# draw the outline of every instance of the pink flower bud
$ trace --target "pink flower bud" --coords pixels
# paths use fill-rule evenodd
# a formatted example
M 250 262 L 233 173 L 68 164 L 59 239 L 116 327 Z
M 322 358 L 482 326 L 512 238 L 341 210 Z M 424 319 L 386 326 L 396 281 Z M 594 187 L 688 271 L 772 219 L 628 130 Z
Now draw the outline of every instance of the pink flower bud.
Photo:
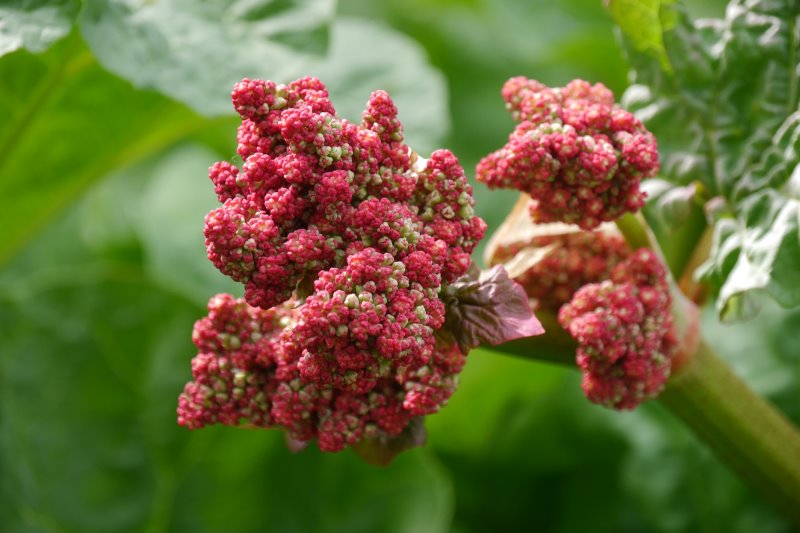
M 514 188 L 530 194 L 534 201 L 530 208 L 534 222 L 562 222 L 578 224 L 583 229 L 595 229 L 601 222 L 614 220 L 626 212 L 633 212 L 643 207 L 645 195 L 639 188 L 641 179 L 651 177 L 658 172 L 659 164 L 655 139 L 633 115 L 615 105 L 610 91 L 601 84 L 591 85 L 583 80 L 575 80 L 563 88 L 549 88 L 535 81 L 512 77 L 504 87 L 502 93 L 513 116 L 519 123 L 504 147 L 482 159 L 477 168 L 477 178 L 492 188 Z
M 559 321 L 578 343 L 577 362 L 584 374 L 582 387 L 589 401 L 617 409 L 633 409 L 642 402 L 655 397 L 662 391 L 670 374 L 672 359 L 677 344 L 674 331 L 670 297 L 666 279 L 666 271 L 657 256 L 649 249 L 640 249 L 614 267 L 609 280 L 587 284 L 575 293 L 571 301 L 560 309 Z

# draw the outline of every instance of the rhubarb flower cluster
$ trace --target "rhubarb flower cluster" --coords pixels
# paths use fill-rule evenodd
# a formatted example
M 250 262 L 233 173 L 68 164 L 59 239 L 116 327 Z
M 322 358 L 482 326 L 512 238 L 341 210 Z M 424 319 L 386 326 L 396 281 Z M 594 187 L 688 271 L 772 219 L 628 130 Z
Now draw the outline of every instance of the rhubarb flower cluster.
M 220 271 L 245 285 L 244 300 L 222 295 L 211 299 L 208 316 L 195 325 L 194 339 L 199 352 L 193 363 L 194 381 L 187 385 L 179 401 L 179 422 L 193 429 L 212 423 L 283 427 L 293 441 L 306 442 L 316 438 L 321 450 L 336 451 L 365 439 L 399 435 L 414 418 L 436 412 L 454 392 L 465 355 L 455 346 L 443 345 L 434 334 L 444 325 L 445 309 L 439 292 L 469 270 L 471 252 L 486 230 L 485 222 L 474 215 L 472 191 L 454 154 L 440 149 L 425 161 L 405 145 L 396 107 L 384 91 L 372 93 L 359 126 L 337 116 L 322 82 L 306 77 L 286 85 L 246 79 L 234 86 L 232 100 L 243 121 L 238 133 L 238 152 L 244 164 L 215 163 L 208 172 L 222 206 L 207 214 L 204 234 L 209 258 Z
M 574 80 L 562 88 L 550 88 L 536 81 L 517 76 L 503 86 L 502 95 L 514 119 L 519 122 L 505 146 L 482 159 L 477 168 L 477 178 L 492 188 L 513 188 L 528 193 L 534 200 L 529 211 L 535 222 L 562 222 L 578 224 L 582 229 L 591 230 L 603 222 L 614 220 L 626 212 L 635 212 L 643 206 L 645 195 L 639 188 L 641 179 L 653 176 L 659 168 L 656 140 L 632 114 L 615 105 L 612 92 L 601 84 L 592 85 L 582 80 Z
M 537 308 L 557 313 L 563 304 L 569 302 L 576 291 L 586 284 L 599 282 L 609 278 L 614 267 L 628 257 L 632 253 L 623 238 L 619 235 L 602 231 L 590 231 L 536 236 L 529 240 L 498 247 L 492 258 L 494 262 L 506 262 L 522 251 L 528 249 L 545 251 L 544 255 L 529 268 L 513 279 L 525 289 L 528 296 L 534 300 Z
M 356 381 L 342 383 L 342 388 L 323 381 L 305 379 L 306 370 L 297 357 L 303 339 L 292 332 L 303 321 L 304 306 L 283 305 L 267 310 L 250 306 L 244 299 L 222 294 L 212 298 L 208 305 L 209 314 L 194 325 L 193 340 L 199 352 L 192 362 L 193 381 L 188 383 L 179 398 L 178 423 L 193 430 L 215 423 L 265 428 L 283 427 L 293 441 L 306 442 L 316 438 L 321 450 L 336 451 L 367 438 L 399 435 L 415 417 L 435 413 L 448 399 L 458 385 L 458 376 L 465 362 L 465 355 L 455 346 L 433 346 L 425 362 L 397 367 L 386 361 L 375 373 L 367 387 L 363 381 L 355 388 Z M 352 356 L 361 361 L 366 360 L 350 348 L 342 357 Z
M 425 162 L 405 145 L 396 107 L 385 91 L 375 91 L 369 100 L 360 126 L 337 117 L 324 85 L 316 78 L 304 78 L 284 86 L 267 81 L 245 79 L 234 87 L 232 100 L 243 121 L 238 133 L 238 152 L 244 161 L 240 168 L 225 161 L 211 166 L 210 177 L 222 206 L 208 214 L 204 231 L 209 258 L 220 271 L 246 286 L 245 298 L 251 305 L 267 309 L 288 300 L 301 281 L 315 279 L 319 271 L 345 265 L 346 257 L 368 246 L 400 258 L 419 250 L 440 266 L 442 279 L 449 283 L 464 273 L 470 263 L 470 253 L 487 228 L 482 220 L 474 215 L 472 191 L 455 156 L 447 150 L 438 150 Z
M 643 401 L 653 398 L 661 392 L 670 374 L 672 358 L 677 345 L 671 310 L 671 299 L 666 279 L 667 274 L 659 258 L 649 249 L 640 249 L 614 267 L 609 280 L 586 285 L 577 291 L 570 302 L 559 311 L 559 321 L 578 343 L 577 362 L 583 373 L 582 388 L 591 402 L 618 409 L 633 409 Z

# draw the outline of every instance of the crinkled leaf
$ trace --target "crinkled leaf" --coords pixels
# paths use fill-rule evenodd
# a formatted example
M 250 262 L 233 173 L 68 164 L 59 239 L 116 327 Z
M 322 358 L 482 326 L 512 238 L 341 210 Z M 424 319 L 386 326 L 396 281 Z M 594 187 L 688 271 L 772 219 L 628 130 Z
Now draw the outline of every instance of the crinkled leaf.
M 367 463 L 378 466 L 388 466 L 398 454 L 409 449 L 424 446 L 427 436 L 423 418 L 419 417 L 412 420 L 409 424 L 399 435 L 392 437 L 365 438 L 353 447 L 355 452 Z
M 698 180 L 687 185 L 675 184 L 662 179 L 651 179 L 642 183 L 642 189 L 648 194 L 648 201 L 643 212 L 660 243 L 661 249 L 674 276 L 680 278 L 706 225 L 706 219 L 703 208 L 705 188 Z
M 443 333 L 451 336 L 465 352 L 482 344 L 496 345 L 520 338 L 538 335 L 544 333 L 543 327 L 531 309 L 528 297 L 523 288 L 511 279 L 503 266 L 497 265 L 489 270 L 478 273 L 475 268 L 448 287 L 442 297 L 446 306 L 446 319 Z
M 792 192 L 791 179 L 800 164 L 798 98 L 798 70 L 800 54 L 800 4 L 791 0 L 761 1 L 733 0 L 722 19 L 692 21 L 681 9 L 662 5 L 659 11 L 663 42 L 670 68 L 665 70 L 656 58 L 640 51 L 629 34 L 624 40 L 633 69 L 634 84 L 622 99 L 657 136 L 662 159 L 662 176 L 675 184 L 702 183 L 709 197 L 720 197 L 725 203 L 728 216 L 717 219 L 715 230 L 715 241 L 710 258 L 697 273 L 719 288 L 718 310 L 722 318 L 728 320 L 747 317 L 755 308 L 751 291 L 766 292 L 784 306 L 800 305 L 796 265 L 800 263 L 800 241 L 797 227 L 798 209 L 796 192 Z M 667 17 L 674 24 L 663 24 Z
M 35 53 L 44 51 L 52 44 L 67 35 L 72 27 L 80 7 L 80 0 L 11 0 L 0 5 L 0 56 L 24 48 Z
M 304 73 L 327 45 L 329 22 L 334 10 L 335 0 L 227 0 L 215 2 L 197 2 L 193 0 L 161 0 L 154 2 L 119 0 L 87 0 L 81 18 L 82 33 L 97 57 L 106 68 L 142 87 L 153 88 L 189 105 L 202 114 L 215 115 L 232 112 L 229 97 L 232 85 L 244 77 L 264 77 L 280 81 L 287 81 Z
M 672 229 L 685 223 L 691 214 L 698 201 L 699 191 L 703 186 L 696 182 L 685 186 L 676 186 L 664 180 L 658 179 L 644 181 L 642 188 L 648 195 L 647 213 L 649 221 L 659 228 Z

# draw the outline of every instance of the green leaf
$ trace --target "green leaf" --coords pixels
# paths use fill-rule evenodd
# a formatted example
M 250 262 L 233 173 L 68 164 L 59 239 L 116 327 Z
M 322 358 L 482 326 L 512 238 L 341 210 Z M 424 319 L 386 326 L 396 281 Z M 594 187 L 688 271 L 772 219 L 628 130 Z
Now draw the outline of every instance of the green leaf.
M 367 99 L 375 89 L 387 90 L 397 105 L 411 145 L 422 154 L 438 148 L 439 139 L 449 126 L 445 86 L 441 75 L 428 64 L 424 51 L 417 43 L 383 24 L 355 18 L 341 17 L 331 22 L 334 0 L 294 1 L 258 0 L 214 3 L 212 7 L 185 0 L 166 0 L 133 7 L 125 1 L 89 0 L 82 16 L 82 32 L 100 62 L 109 69 L 140 87 L 154 88 L 206 115 L 233 114 L 229 96 L 233 85 L 244 77 L 268 79 L 284 83 L 306 75 L 316 75 L 327 85 L 338 113 L 351 121 L 359 122 Z M 292 36 L 290 47 L 286 36 Z
M 677 185 L 662 179 L 653 179 L 642 182 L 642 189 L 648 194 L 648 201 L 643 211 L 658 240 L 672 273 L 676 279 L 680 278 L 692 254 L 695 245 L 706 226 L 706 217 L 703 210 L 704 196 L 704 186 L 699 182 L 694 182 L 687 185 Z
M 146 269 L 155 280 L 199 305 L 204 306 L 211 295 L 218 293 L 242 294 L 242 287 L 219 272 L 207 258 L 203 234 L 204 216 L 219 205 L 208 176 L 208 167 L 220 158 L 216 154 L 198 145 L 184 145 L 164 156 L 150 169 L 147 182 L 131 213 L 133 224 L 142 242 Z
M 0 59 L 0 159 L 0 227 L 4 228 L 4 237 L 0 243 L 0 263 L 4 262 L 51 218 L 96 180 L 115 169 L 142 159 L 204 125 L 193 113 L 155 93 L 135 90 L 127 83 L 106 72 L 94 60 L 79 40 L 73 36 L 58 43 L 44 54 L 37 57 L 21 50 Z
M 0 6 L 0 57 L 21 48 L 36 53 L 44 51 L 51 45 L 68 34 L 80 8 L 80 0 L 12 0 Z
M 670 17 L 662 16 L 662 7 L 671 5 L 674 0 L 665 1 L 657 0 L 608 0 L 607 4 L 610 14 L 622 31 L 638 51 L 652 54 L 660 63 L 663 70 L 669 72 L 671 68 L 664 45 L 663 36 L 664 31 L 669 30 L 674 22 Z
M 233 85 L 244 77 L 270 79 L 281 82 L 287 82 L 306 73 L 313 61 L 327 46 L 327 28 L 334 9 L 334 0 L 229 0 L 208 3 L 189 0 L 162 0 L 155 2 L 116 0 L 87 0 L 81 18 L 82 34 L 98 59 L 105 67 L 142 88 L 154 88 L 206 115 L 232 114 L 229 96 Z
M 425 52 L 418 43 L 381 23 L 350 17 L 340 17 L 332 27 L 331 42 L 328 55 L 305 73 L 319 77 L 329 89 L 333 103 L 339 115 L 358 124 L 370 94 L 377 89 L 387 90 L 397 106 L 399 117 L 403 125 L 407 143 L 424 157 L 440 146 L 441 138 L 450 126 L 447 104 L 447 89 L 442 75 L 428 63 Z
M 625 42 L 633 69 L 635 84 L 627 91 L 623 103 L 637 112 L 659 139 L 663 177 L 679 186 L 698 181 L 715 204 L 724 203 L 726 216 L 715 218 L 715 241 L 708 261 L 695 273 L 719 289 L 718 310 L 722 320 L 746 319 L 758 308 L 756 292 L 768 294 L 784 306 L 800 306 L 800 292 L 797 288 L 800 248 L 797 191 L 792 185 L 800 160 L 800 133 L 798 109 L 798 67 L 800 63 L 800 4 L 791 0 L 749 2 L 733 0 L 728 7 L 725 19 L 693 21 L 680 9 L 671 10 L 675 23 L 667 28 L 661 11 L 663 44 L 672 69 L 665 71 L 655 58 L 639 51 L 630 37 Z

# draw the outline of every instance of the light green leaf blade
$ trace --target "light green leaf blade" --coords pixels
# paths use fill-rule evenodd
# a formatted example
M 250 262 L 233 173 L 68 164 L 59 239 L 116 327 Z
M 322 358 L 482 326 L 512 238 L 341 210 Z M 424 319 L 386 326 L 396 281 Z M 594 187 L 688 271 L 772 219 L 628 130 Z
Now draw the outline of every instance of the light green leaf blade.
M 4 238 L 0 244 L 0 263 L 4 262 L 24 245 L 26 241 L 92 183 L 113 170 L 144 158 L 203 126 L 204 122 L 192 112 L 155 93 L 135 90 L 127 83 L 104 71 L 76 38 L 72 37 L 59 43 L 41 56 L 34 56 L 22 51 L 0 58 L 0 93 L 5 94 L 0 104 L 0 226 L 4 228 Z
M 671 66 L 663 43 L 663 33 L 672 27 L 674 21 L 667 10 L 669 5 L 673 4 L 672 0 L 665 1 L 659 0 L 607 0 L 607 6 L 612 17 L 621 30 L 638 51 L 651 54 L 657 59 L 664 71 L 671 72 Z
M 81 19 L 81 31 L 98 60 L 111 71 L 130 81 L 138 87 L 155 89 L 209 116 L 232 113 L 229 97 L 233 85 L 244 77 L 270 79 L 283 83 L 303 75 L 327 46 L 328 27 L 335 5 L 334 0 L 227 0 L 219 2 L 197 2 L 190 0 L 163 0 L 155 2 L 116 0 L 87 0 Z
M 11 0 L 0 5 L 0 57 L 21 48 L 36 53 L 44 51 L 52 44 L 68 34 L 80 8 L 80 0 Z

